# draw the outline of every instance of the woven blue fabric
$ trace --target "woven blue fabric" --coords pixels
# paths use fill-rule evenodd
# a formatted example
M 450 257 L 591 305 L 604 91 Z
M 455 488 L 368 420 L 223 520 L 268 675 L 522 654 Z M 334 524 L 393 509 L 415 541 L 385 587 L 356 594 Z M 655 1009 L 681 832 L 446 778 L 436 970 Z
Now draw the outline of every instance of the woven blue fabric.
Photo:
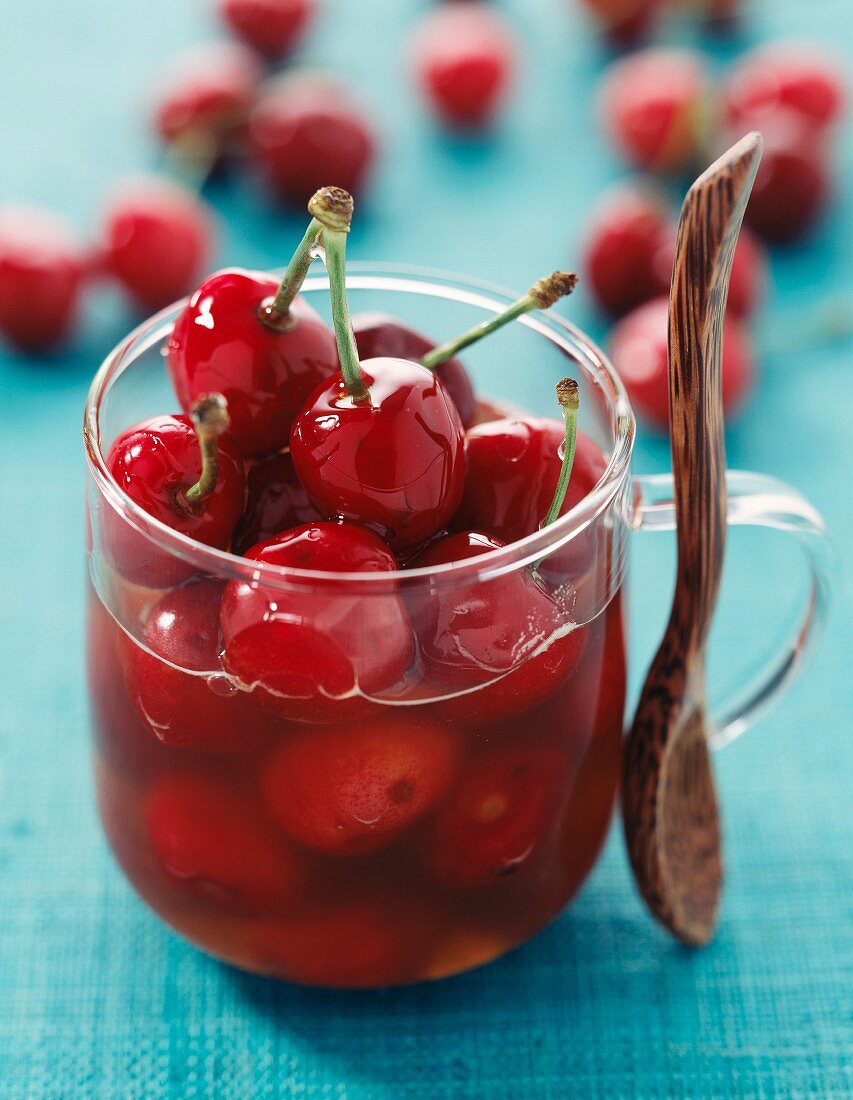
M 86 387 L 97 362 L 133 320 L 108 294 L 90 310 L 74 352 L 52 361 L 28 363 L 9 354 L 0 356 L 0 577 L 0 1099 L 197 1097 L 392 1100 L 606 1097 L 853 1096 L 853 828 L 850 654 L 853 650 L 853 592 L 845 576 L 826 643 L 807 675 L 773 715 L 717 759 L 728 851 L 728 887 L 718 939 L 701 954 L 677 948 L 651 924 L 633 892 L 618 832 L 579 900 L 555 925 L 530 944 L 479 972 L 428 987 L 359 995 L 314 992 L 253 979 L 211 961 L 176 938 L 136 899 L 109 856 L 93 811 L 82 659 L 82 463 L 78 424 Z M 422 118 L 406 79 L 402 42 L 425 3 L 328 0 L 306 60 L 341 69 L 381 118 L 385 149 L 376 185 L 352 238 L 352 255 L 462 271 L 520 289 L 553 266 L 574 264 L 589 203 L 618 169 L 595 127 L 591 88 L 606 57 L 565 0 L 508 0 L 503 6 L 518 28 L 527 61 L 506 124 L 492 140 L 470 144 L 442 140 Z M 148 89 L 167 54 L 216 32 L 199 3 L 44 0 L 5 5 L 0 43 L 0 200 L 30 199 L 64 210 L 85 232 L 110 181 L 154 162 L 140 119 Z M 778 257 L 762 331 L 762 377 L 750 409 L 729 435 L 730 464 L 775 473 L 807 492 L 824 513 L 843 552 L 851 537 L 851 347 L 809 347 L 813 328 L 799 317 L 824 298 L 852 292 L 853 175 L 846 171 L 831 220 L 802 251 Z M 757 659 L 802 592 L 796 561 L 775 538 L 736 534 L 715 641 L 713 682 L 726 683 L 745 660 Z M 287 258 L 303 223 L 268 210 L 246 183 L 211 192 L 223 215 L 220 260 L 271 267 Z M 672 576 L 672 542 L 647 536 L 636 538 L 632 666 L 636 684 L 662 624 Z M 849 30 L 849 0 L 756 1 L 742 39 L 807 33 L 837 44 Z M 532 403 L 544 409 L 547 396 L 524 365 L 494 355 L 472 357 L 493 390 L 518 393 L 517 371 L 526 371 Z M 637 447 L 637 470 L 666 469 L 666 444 L 644 436 Z M 566 312 L 596 327 L 581 291 Z M 717 44 L 711 61 L 722 62 L 734 47 Z

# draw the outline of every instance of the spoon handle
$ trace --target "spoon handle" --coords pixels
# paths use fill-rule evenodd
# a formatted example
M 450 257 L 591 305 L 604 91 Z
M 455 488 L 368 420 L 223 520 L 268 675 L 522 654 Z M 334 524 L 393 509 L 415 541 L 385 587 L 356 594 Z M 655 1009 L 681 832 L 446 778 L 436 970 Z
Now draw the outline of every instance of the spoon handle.
M 702 689 L 705 643 L 715 606 L 723 565 L 726 530 L 725 450 L 721 378 L 723 330 L 730 270 L 743 216 L 761 154 L 762 138 L 753 132 L 737 143 L 693 183 L 685 199 L 680 216 L 670 296 L 669 329 L 669 374 L 671 446 L 677 526 L 678 563 L 671 626 L 678 626 L 686 663 L 695 676 L 691 687 Z

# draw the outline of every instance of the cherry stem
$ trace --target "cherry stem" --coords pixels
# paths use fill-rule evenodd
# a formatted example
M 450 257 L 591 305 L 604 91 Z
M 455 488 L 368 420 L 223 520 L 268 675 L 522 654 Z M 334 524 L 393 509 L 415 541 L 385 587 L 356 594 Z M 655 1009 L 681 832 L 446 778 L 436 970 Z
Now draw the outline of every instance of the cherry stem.
M 539 280 L 529 291 L 498 314 L 449 341 L 436 347 L 422 357 L 420 361 L 422 365 L 432 370 L 452 358 L 460 351 L 523 315 L 537 309 L 547 309 L 561 298 L 571 293 L 577 284 L 577 275 L 558 271 Z
M 228 428 L 230 421 L 225 397 L 219 393 L 202 394 L 191 407 L 190 416 L 198 438 L 202 461 L 201 473 L 197 482 L 179 494 L 179 503 L 192 512 L 197 510 L 215 491 L 218 479 L 219 467 L 219 454 L 218 437 Z
M 565 428 L 561 469 L 554 496 L 548 513 L 542 525 L 544 527 L 553 523 L 559 516 L 565 499 L 571 475 L 576 449 L 577 426 L 579 403 L 579 392 L 577 382 L 570 378 L 565 378 L 556 384 L 557 397 L 563 412 Z
M 293 320 L 290 315 L 292 303 L 302 287 L 310 266 L 318 254 L 316 250 L 318 239 L 324 228 L 323 223 L 313 216 L 306 231 L 297 247 L 288 265 L 276 294 L 272 301 L 266 300 L 259 309 L 259 316 L 264 324 L 277 330 L 284 330 L 292 326 Z
M 341 370 L 346 389 L 353 402 L 360 403 L 370 400 L 370 395 L 360 363 L 353 331 L 346 290 L 346 243 L 353 212 L 353 201 L 348 192 L 336 187 L 326 187 L 317 192 L 309 202 L 309 211 L 322 225 L 322 242 L 325 249 L 326 265 L 329 277 L 332 313 Z

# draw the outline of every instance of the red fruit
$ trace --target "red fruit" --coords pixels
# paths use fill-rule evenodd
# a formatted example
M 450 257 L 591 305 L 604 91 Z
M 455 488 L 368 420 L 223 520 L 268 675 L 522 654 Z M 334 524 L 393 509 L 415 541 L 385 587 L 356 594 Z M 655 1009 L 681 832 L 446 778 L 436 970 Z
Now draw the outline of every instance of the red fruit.
M 732 130 L 739 131 L 754 128 L 762 129 L 767 117 L 781 110 L 798 113 L 810 127 L 826 128 L 838 122 L 843 112 L 845 95 L 843 79 L 833 58 L 811 44 L 802 42 L 778 42 L 763 45 L 743 56 L 728 76 L 724 86 L 724 103 L 727 123 Z
M 428 681 L 433 681 L 439 694 L 477 687 L 479 691 L 444 704 L 442 714 L 477 716 L 483 721 L 498 721 L 528 708 L 554 691 L 576 666 L 583 651 L 586 635 L 583 630 L 569 630 L 570 615 L 527 569 L 491 580 L 441 586 L 438 582 L 425 597 L 414 591 L 410 598 L 410 609 Z M 468 531 L 436 540 L 410 564 L 417 569 L 473 559 L 500 547 L 504 544 L 480 532 Z
M 276 61 L 292 52 L 299 43 L 315 13 L 316 0 L 219 0 L 219 14 L 226 26 L 247 45 L 269 60 Z
M 339 86 L 323 80 L 287 76 L 266 86 L 251 115 L 248 136 L 250 150 L 272 194 L 287 203 L 301 205 L 317 190 L 333 179 L 337 186 L 357 195 L 361 191 L 375 156 L 375 139 L 368 119 Z
M 245 693 L 231 688 L 222 666 L 219 614 L 220 602 L 226 584 L 211 578 L 201 578 L 166 593 L 151 609 L 146 620 L 141 646 L 131 641 L 123 634 L 130 697 L 144 723 L 165 745 L 190 748 L 224 745 L 244 750 L 256 746 L 258 727 L 270 725 L 254 708 Z
M 63 342 L 68 336 L 76 318 L 80 291 L 84 275 L 83 258 L 70 229 L 62 219 L 34 207 L 8 205 L 0 208 L 0 334 L 19 350 L 28 353 L 50 350 Z
M 291 457 L 289 452 L 262 459 L 252 464 L 248 472 L 248 486 L 246 510 L 234 537 L 234 549 L 236 553 L 243 553 L 252 547 L 292 528 L 321 521 L 326 519 L 311 502 L 296 475 Z
M 626 387 L 633 406 L 647 421 L 665 432 L 668 427 L 668 344 L 667 333 L 668 299 L 660 298 L 641 306 L 618 323 L 611 334 L 611 358 Z M 747 330 L 734 316 L 730 315 L 725 320 L 722 371 L 723 404 L 727 414 L 734 414 L 743 402 L 750 388 L 754 372 L 753 352 Z
M 116 279 L 138 307 L 149 311 L 161 309 L 190 291 L 209 260 L 214 233 L 211 219 L 206 207 L 195 194 L 176 184 L 159 178 L 128 183 L 106 204 L 102 219 L 102 267 Z
M 229 907 L 265 910 L 272 906 L 295 906 L 303 890 L 303 873 L 298 859 L 259 818 L 256 805 L 222 783 L 176 773 L 163 777 L 152 790 L 145 807 L 145 821 L 154 851 L 168 876 L 194 893 L 213 898 Z
M 535 857 L 556 829 L 560 808 L 566 797 L 571 764 L 567 754 L 550 745 L 524 739 L 520 742 L 496 747 L 481 754 L 446 801 L 426 839 L 423 858 L 437 878 L 445 885 L 457 888 L 490 886 L 521 870 Z
M 485 4 L 475 3 L 457 7 L 441 6 L 426 16 L 419 27 L 413 43 L 412 55 L 416 78 L 432 109 L 441 121 L 450 126 L 477 129 L 490 124 L 507 94 L 515 65 L 515 48 L 512 34 L 502 18 Z
M 226 670 L 253 691 L 251 695 L 284 717 L 313 721 L 334 721 L 366 709 L 365 696 L 384 691 L 399 681 L 412 661 L 414 650 L 411 628 L 401 600 L 395 594 L 365 596 L 352 586 L 339 592 L 318 584 L 294 581 L 287 592 L 247 581 L 232 581 L 227 588 L 221 606 L 221 622 L 225 648 L 223 659 Z M 399 568 L 394 556 L 375 534 L 353 524 L 326 522 L 297 527 L 248 550 L 246 558 L 282 567 L 333 573 L 384 573 Z
M 799 239 L 813 227 L 827 204 L 831 188 L 827 158 L 821 134 L 814 132 L 814 126 L 805 125 L 799 116 L 781 112 L 771 117 L 764 129 L 765 147 L 745 216 L 749 224 L 760 236 L 772 242 L 789 243 Z
M 671 239 L 666 210 L 662 202 L 646 191 L 630 185 L 612 190 L 597 207 L 585 245 L 584 267 L 586 279 L 597 304 L 607 313 L 617 317 L 652 297 L 668 291 L 671 268 L 661 268 L 658 258 L 660 252 Z
M 196 49 L 179 57 L 166 75 L 154 104 L 153 121 L 156 132 L 165 143 L 184 142 L 189 146 L 197 143 L 199 154 L 204 156 L 210 148 L 221 152 L 233 134 L 245 123 L 254 99 L 260 76 L 260 69 L 252 53 L 237 45 L 215 44 Z
M 585 5 L 595 16 L 610 39 L 617 45 L 629 45 L 641 38 L 653 27 L 662 0 L 584 0 Z
M 190 503 L 185 494 L 201 478 L 203 466 L 197 431 L 189 417 L 162 415 L 139 423 L 122 433 L 112 445 L 107 458 L 109 472 L 121 490 L 147 513 L 168 526 L 206 545 L 226 550 L 243 509 L 245 496 L 245 477 L 242 462 L 225 440 L 218 444 L 219 464 L 215 486 L 203 500 Z M 165 586 L 183 579 L 192 569 L 175 558 L 169 567 L 166 557 L 115 512 L 105 516 L 104 535 L 106 553 L 123 576 L 134 583 Z
M 383 358 L 397 358 L 417 361 L 436 346 L 436 342 L 432 341 L 396 318 L 378 312 L 353 315 L 352 322 L 360 359 Z M 461 361 L 454 357 L 439 365 L 434 371 L 453 400 L 464 426 L 468 426 L 474 418 L 476 403 L 476 395 L 469 375 Z
M 601 100 L 604 124 L 619 152 L 637 168 L 668 172 L 689 170 L 702 154 L 702 132 L 704 101 L 708 90 L 704 65 L 700 56 L 690 51 L 654 48 L 637 52 L 614 63 L 603 77 Z
M 744 226 L 739 236 L 733 260 L 727 304 L 728 312 L 742 318 L 748 318 L 761 303 L 768 277 L 769 264 L 765 249 L 758 237 Z M 673 231 L 655 258 L 660 285 L 655 297 L 668 292 L 675 252 L 675 235 Z
M 261 781 L 265 799 L 273 816 L 288 835 L 314 850 L 340 855 L 370 852 L 388 844 L 438 803 L 452 782 L 457 758 L 457 744 L 444 729 L 407 714 L 358 726 L 337 726 L 307 731 L 285 739 L 268 763 Z
M 477 426 L 466 433 L 465 449 L 466 471 L 464 496 L 451 525 L 455 531 L 481 531 L 504 543 L 514 542 L 538 530 L 548 512 L 559 476 L 561 464 L 559 450 L 564 440 L 565 427 L 557 420 L 526 416 L 492 421 Z M 589 493 L 604 473 L 606 461 L 599 447 L 583 432 L 578 432 L 572 476 L 561 512 L 565 514 Z
M 370 394 L 369 400 L 354 401 L 341 373 L 317 389 L 293 424 L 291 451 L 296 472 L 314 503 L 328 515 L 357 521 L 380 533 L 397 552 L 419 545 L 447 525 L 461 499 L 464 479 L 463 430 L 459 415 L 445 388 L 427 368 L 403 359 L 380 358 L 365 361 L 360 367 Z
M 208 277 L 197 289 L 176 322 L 168 346 L 169 369 L 177 395 L 186 410 L 200 394 L 216 389 L 227 398 L 231 423 L 229 437 L 245 455 L 261 455 L 276 451 L 287 444 L 293 419 L 311 392 L 338 367 L 334 336 L 311 306 L 297 295 L 289 310 L 295 324 L 283 330 L 268 326 L 259 316 L 260 308 L 271 301 L 279 288 L 275 280 L 261 273 L 229 268 Z

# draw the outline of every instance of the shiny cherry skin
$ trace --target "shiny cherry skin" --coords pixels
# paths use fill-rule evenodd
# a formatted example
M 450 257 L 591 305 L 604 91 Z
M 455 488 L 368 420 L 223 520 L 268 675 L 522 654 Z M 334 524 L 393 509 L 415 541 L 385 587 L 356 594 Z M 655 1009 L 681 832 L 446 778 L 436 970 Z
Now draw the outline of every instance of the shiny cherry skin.
M 500 721 L 529 708 L 552 693 L 576 667 L 585 647 L 586 633 L 583 629 L 567 630 L 568 617 L 559 593 L 550 594 L 528 569 L 486 582 L 475 580 L 446 587 L 438 586 L 425 597 L 414 591 L 408 602 L 427 681 L 446 694 L 476 687 L 477 691 L 444 701 L 438 709 L 443 717 L 491 722 Z M 437 539 L 412 561 L 411 568 L 425 568 L 471 560 L 503 546 L 501 542 L 481 532 L 467 531 Z
M 125 660 L 130 697 L 143 723 L 165 746 L 198 749 L 226 747 L 241 751 L 260 751 L 265 736 L 273 734 L 272 719 L 257 710 L 244 692 L 230 689 L 221 661 L 220 602 L 226 583 L 210 578 L 196 578 L 164 594 L 148 613 L 140 646 L 121 634 L 125 642 Z
M 778 42 L 763 45 L 745 54 L 729 74 L 723 89 L 726 121 L 732 130 L 762 129 L 767 117 L 779 111 L 792 111 L 802 116 L 809 126 L 825 129 L 838 122 L 844 110 L 845 93 L 843 80 L 834 59 L 809 43 L 797 42 Z
M 707 79 L 701 57 L 692 51 L 654 48 L 637 52 L 614 63 L 604 76 L 601 91 L 601 105 L 604 124 L 615 146 L 630 164 L 640 169 L 667 172 L 688 171 L 701 156 L 701 134 L 702 107 L 707 91 Z
M 315 191 L 334 180 L 336 185 L 357 196 L 362 193 L 376 154 L 376 140 L 368 118 L 339 85 L 313 78 L 287 76 L 269 84 L 259 98 L 251 115 L 248 131 L 249 151 L 273 196 L 286 204 L 302 207 Z
M 234 552 L 240 553 L 289 529 L 303 525 L 323 521 L 327 518 L 313 505 L 296 475 L 289 451 L 253 462 L 248 468 L 246 509 L 234 536 Z
M 585 5 L 595 17 L 609 40 L 615 45 L 622 47 L 634 44 L 652 31 L 662 0 L 583 0 Z
M 492 123 L 509 90 L 515 66 L 515 47 L 512 34 L 502 18 L 485 3 L 476 2 L 455 7 L 446 5 L 429 13 L 418 27 L 411 51 L 416 78 L 425 98 L 436 117 L 445 125 L 463 129 L 482 129 Z
M 240 45 L 220 43 L 189 51 L 177 59 L 163 77 L 153 105 L 153 127 L 163 143 L 185 142 L 190 146 L 197 143 L 221 152 L 231 137 L 245 123 L 254 100 L 261 74 L 260 66 L 252 53 Z
M 662 270 L 658 257 L 672 237 L 664 203 L 649 190 L 630 185 L 625 185 L 608 192 L 597 206 L 585 244 L 583 261 L 585 281 L 598 306 L 610 316 L 618 317 L 653 296 L 668 291 L 671 272 Z
M 761 304 L 769 277 L 769 261 L 765 247 L 755 233 L 745 226 L 740 231 L 732 265 L 727 305 L 728 312 L 742 318 L 750 317 Z M 668 293 L 675 254 L 675 226 L 655 257 L 658 288 L 648 299 Z
M 612 330 L 610 344 L 611 358 L 626 387 L 633 406 L 646 421 L 661 431 L 668 431 L 668 339 L 667 334 L 668 298 L 659 298 L 640 307 L 621 320 Z M 724 327 L 722 374 L 723 405 L 727 415 L 734 415 L 744 402 L 752 383 L 754 372 L 754 358 L 750 339 L 746 328 L 736 317 L 728 315 Z
M 215 899 L 226 909 L 264 913 L 271 907 L 291 909 L 298 903 L 304 890 L 304 875 L 298 856 L 259 815 L 256 802 L 234 790 L 232 784 L 175 772 L 162 776 L 152 789 L 144 808 L 145 822 L 152 847 L 165 873 L 172 882 L 192 893 Z
M 458 754 L 457 742 L 448 731 L 423 719 L 405 714 L 358 725 L 327 726 L 286 737 L 267 763 L 261 783 L 267 807 L 289 837 L 314 850 L 335 855 L 358 854 L 374 851 L 393 841 L 437 804 L 453 782 Z
M 829 201 L 831 190 L 831 178 L 825 135 L 793 113 L 780 111 L 774 114 L 762 129 L 765 140 L 764 151 L 745 215 L 748 224 L 765 240 L 775 243 L 792 243 L 806 235 L 816 224 Z
M 495 420 L 478 425 L 467 432 L 465 444 L 466 472 L 464 496 L 451 525 L 454 531 L 481 531 L 504 543 L 514 542 L 538 530 L 548 512 L 559 477 L 561 462 L 559 450 L 565 438 L 565 425 L 554 419 L 525 416 Z M 561 513 L 567 512 L 589 493 L 604 473 L 606 461 L 600 448 L 584 433 L 579 431 L 571 479 Z
M 101 217 L 101 268 L 116 279 L 137 307 L 148 312 L 165 307 L 190 291 L 209 261 L 214 239 L 213 222 L 207 207 L 195 194 L 178 184 L 162 179 L 145 179 L 126 184 L 107 202 Z
M 367 697 L 387 690 L 400 681 L 414 658 L 414 640 L 406 611 L 398 595 L 372 596 L 368 606 L 351 585 L 349 593 L 306 583 L 304 593 L 294 584 L 288 593 L 248 581 L 230 581 L 221 604 L 221 622 L 224 644 L 223 664 L 228 672 L 251 691 L 251 696 L 280 716 L 311 722 L 336 722 L 368 712 L 375 706 Z M 374 533 L 350 523 L 323 522 L 296 527 L 250 549 L 245 556 L 252 561 L 288 568 L 335 573 L 388 573 L 399 567 L 391 551 Z
M 384 357 L 364 361 L 361 368 L 370 393 L 370 401 L 355 402 L 348 393 L 341 373 L 317 389 L 294 422 L 291 438 L 291 452 L 298 477 L 317 506 L 328 515 L 356 521 L 379 533 L 397 553 L 419 545 L 446 526 L 460 503 L 464 484 L 464 433 L 457 409 L 441 382 L 428 369 L 408 360 Z
M 218 10 L 221 18 L 227 28 L 237 37 L 263 57 L 271 61 L 277 61 L 293 52 L 298 45 L 314 16 L 316 9 L 316 0 L 219 0 Z
M 338 360 L 334 335 L 313 308 L 298 295 L 289 310 L 293 324 L 283 330 L 270 327 L 259 318 L 259 308 L 274 298 L 279 283 L 263 273 L 227 268 L 208 277 L 197 289 L 175 323 L 168 345 L 169 371 L 180 402 L 186 410 L 202 393 L 218 391 L 226 397 L 231 421 L 228 436 L 246 457 L 275 453 L 287 444 L 294 417 L 316 387 L 337 370 Z
M 37 353 L 54 349 L 68 338 L 76 319 L 81 289 L 85 278 L 83 256 L 70 228 L 65 222 L 51 214 L 34 207 L 8 205 L 0 208 L 0 335 L 23 353 Z
M 526 736 L 507 744 L 496 741 L 493 748 L 477 757 L 476 767 L 469 769 L 451 793 L 424 839 L 423 858 L 427 866 L 441 883 L 450 888 L 465 889 L 492 886 L 528 867 L 555 833 L 561 805 L 565 800 L 571 765 L 567 754 L 548 742 L 543 743 Z
M 215 489 L 207 499 L 193 506 L 182 500 L 182 494 L 198 480 L 203 466 L 198 438 L 190 418 L 180 415 L 161 415 L 141 422 L 122 433 L 114 442 L 107 457 L 107 468 L 119 488 L 147 513 L 166 525 L 203 544 L 222 550 L 229 547 L 236 524 L 242 515 L 245 498 L 245 475 L 242 461 L 225 439 L 219 440 L 219 471 Z M 110 513 L 104 527 L 105 553 L 126 579 L 142 585 L 165 587 L 182 579 L 192 570 L 175 558 L 168 567 L 166 557 L 116 514 Z
M 436 346 L 436 342 L 429 339 L 399 320 L 389 315 L 377 312 L 366 312 L 352 316 L 352 323 L 360 358 L 365 359 L 384 357 L 399 358 L 418 361 Z M 477 399 L 470 376 L 460 360 L 455 357 L 436 367 L 434 374 L 439 378 L 455 404 L 464 427 L 469 426 L 474 417 Z

